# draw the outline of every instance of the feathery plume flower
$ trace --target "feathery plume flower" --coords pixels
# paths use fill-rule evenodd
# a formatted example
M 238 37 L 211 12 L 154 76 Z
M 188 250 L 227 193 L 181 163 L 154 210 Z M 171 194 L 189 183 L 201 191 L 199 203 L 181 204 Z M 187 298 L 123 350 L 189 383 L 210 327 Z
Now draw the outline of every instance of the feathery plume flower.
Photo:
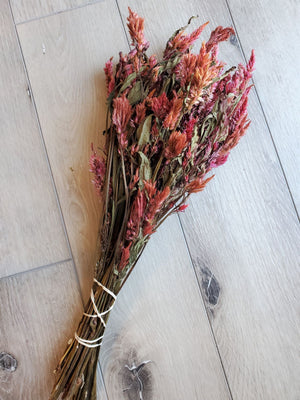
M 113 66 L 112 61 L 113 57 L 112 56 L 109 60 L 109 61 L 106 62 L 104 70 L 106 78 L 107 96 L 108 97 L 115 87 L 115 80 L 113 72 Z
M 181 133 L 180 131 L 173 131 L 169 138 L 168 145 L 165 150 L 165 158 L 169 160 L 174 158 L 181 154 L 187 143 L 187 137 L 185 133 Z
M 138 16 L 138 14 L 134 12 L 128 6 L 129 14 L 129 15 L 127 19 L 128 20 L 128 24 L 127 24 L 132 41 L 132 45 L 136 47 L 136 49 L 140 52 L 147 50 L 149 46 L 149 42 L 145 40 L 144 33 L 144 19 Z
M 113 100 L 113 104 L 114 108 L 112 116 L 112 122 L 114 123 L 117 132 L 119 136 L 118 137 L 120 144 L 123 149 L 127 146 L 127 133 L 126 128 L 130 118 L 132 114 L 132 109 L 129 101 L 125 93 L 120 97 L 118 97 Z
M 164 120 L 163 124 L 164 128 L 166 128 L 170 130 L 174 129 L 177 123 L 181 113 L 183 105 L 183 100 L 180 96 L 179 98 L 175 92 L 174 96 L 171 102 L 169 111 Z

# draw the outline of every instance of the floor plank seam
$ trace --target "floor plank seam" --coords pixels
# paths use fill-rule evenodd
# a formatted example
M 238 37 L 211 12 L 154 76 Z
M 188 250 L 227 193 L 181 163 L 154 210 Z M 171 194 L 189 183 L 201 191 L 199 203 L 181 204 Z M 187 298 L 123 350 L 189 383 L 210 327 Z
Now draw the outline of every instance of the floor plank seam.
M 48 154 L 44 137 L 42 131 L 41 125 L 38 113 L 31 84 L 29 77 L 25 60 L 19 36 L 15 22 L 10 0 L 8 2 L 10 8 L 11 16 L 13 21 L 15 34 L 16 36 L 23 66 L 27 82 L 31 97 L 34 112 L 36 119 L 37 125 L 41 140 L 47 165 L 55 196 L 57 205 L 61 220 L 62 225 L 70 255 L 70 259 L 72 262 L 81 299 L 83 305 L 84 307 L 84 301 L 78 274 L 74 259 L 66 226 L 58 194 Z
M 233 400 L 233 397 L 226 371 L 224 365 L 222 358 L 216 338 L 212 324 L 209 315 L 204 296 L 196 271 L 195 265 L 192 258 L 191 253 L 185 233 L 182 223 L 181 218 L 179 215 L 177 215 L 181 229 L 184 239 L 191 265 L 193 269 L 195 277 L 200 294 L 206 314 L 210 328 L 212 337 L 221 365 L 221 366 L 226 384 L 230 397 L 231 400 Z
M 252 78 L 253 85 L 254 87 L 254 91 L 261 109 L 263 117 L 273 145 L 283 176 L 285 182 L 292 202 L 296 215 L 299 223 L 300 221 L 300 216 L 297 209 L 290 187 L 280 156 L 270 128 L 267 117 L 264 110 L 258 91 L 257 87 L 256 87 L 254 78 Z M 228 10 L 233 27 L 235 31 L 237 40 L 245 63 L 247 62 L 247 60 L 236 26 L 228 1 L 229 0 L 225 0 L 226 6 Z
M 73 260 L 71 258 L 67 258 L 67 259 L 60 260 L 55 262 L 32 268 L 24 271 L 18 272 L 14 274 L 7 275 L 2 277 L 0 277 L 0 281 L 5 280 L 3 279 L 13 278 L 22 275 L 39 271 L 43 269 L 48 268 L 71 261 Z
M 66 13 L 75 10 L 87 7 L 104 1 L 105 0 L 93 0 L 95 1 L 88 2 L 84 4 L 77 6 L 61 10 L 51 13 L 43 15 L 42 15 L 39 17 L 34 17 L 27 20 L 21 21 L 14 24 L 17 26 L 35 21 L 43 19 L 60 14 Z
M 130 44 L 129 40 L 125 26 L 122 15 L 120 9 L 118 2 L 118 0 L 115 0 L 115 1 L 118 11 L 121 21 L 121 25 L 122 25 L 126 40 L 128 44 L 129 50 L 130 48 Z

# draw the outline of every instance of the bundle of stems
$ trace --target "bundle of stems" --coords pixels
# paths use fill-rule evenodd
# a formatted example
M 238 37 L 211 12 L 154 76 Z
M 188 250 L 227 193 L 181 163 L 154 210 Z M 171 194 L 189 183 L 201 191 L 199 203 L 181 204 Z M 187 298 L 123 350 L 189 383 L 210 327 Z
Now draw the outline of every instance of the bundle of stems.
M 225 64 L 217 59 L 218 43 L 226 40 L 235 33 L 232 28 L 217 27 L 211 34 L 209 40 L 202 45 L 198 54 L 191 53 L 192 46 L 207 24 L 202 25 L 189 35 L 185 32 L 186 27 L 180 28 L 168 41 L 162 58 L 159 62 L 155 55 L 147 56 L 146 51 L 149 45 L 144 36 L 144 20 L 129 9 L 128 26 L 133 48 L 127 55 L 120 53 L 119 63 L 114 67 L 111 58 L 105 65 L 107 92 L 106 144 L 101 157 L 93 147 L 89 167 L 94 176 L 93 182 L 97 192 L 103 199 L 104 214 L 100 237 L 100 256 L 95 268 L 93 289 L 83 315 L 73 339 L 69 341 L 65 352 L 56 369 L 56 381 L 50 399 L 96 399 L 96 369 L 101 343 L 108 317 L 118 294 L 137 262 L 151 235 L 169 215 L 187 208 L 186 201 L 190 194 L 201 191 L 214 175 L 206 177 L 210 171 L 226 161 L 231 150 L 237 143 L 249 125 L 247 110 L 248 95 L 251 87 L 250 82 L 254 66 L 254 55 L 253 50 L 247 66 L 240 65 L 236 68 L 225 69 Z

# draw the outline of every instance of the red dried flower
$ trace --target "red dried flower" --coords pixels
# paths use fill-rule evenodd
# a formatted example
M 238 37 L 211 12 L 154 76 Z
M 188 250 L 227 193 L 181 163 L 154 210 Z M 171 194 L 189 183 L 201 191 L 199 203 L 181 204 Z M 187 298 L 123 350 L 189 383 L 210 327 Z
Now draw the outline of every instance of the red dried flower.
M 180 206 L 175 210 L 178 212 L 184 212 L 185 210 L 188 206 L 189 205 L 184 204 Z
M 151 104 L 151 107 L 156 117 L 160 118 L 162 120 L 165 118 L 170 108 L 170 102 L 165 92 L 163 92 L 160 96 L 156 97 L 153 97 L 150 104 Z
M 165 150 L 165 156 L 167 159 L 171 159 L 177 157 L 183 150 L 187 143 L 187 138 L 185 133 L 181 133 L 180 131 L 173 131 L 169 138 L 168 145 Z
M 130 250 L 132 243 L 131 241 L 127 247 L 124 247 L 124 244 L 121 251 L 121 257 L 119 265 L 119 271 L 121 272 L 125 267 L 128 263 L 130 255 Z

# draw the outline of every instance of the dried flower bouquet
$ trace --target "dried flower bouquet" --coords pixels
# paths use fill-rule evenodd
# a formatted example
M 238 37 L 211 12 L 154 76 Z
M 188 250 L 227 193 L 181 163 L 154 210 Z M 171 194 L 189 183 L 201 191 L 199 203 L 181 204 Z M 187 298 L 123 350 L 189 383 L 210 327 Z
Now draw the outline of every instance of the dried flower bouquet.
M 56 381 L 50 399 L 96 399 L 96 365 L 107 320 L 116 298 L 151 236 L 168 216 L 187 208 L 186 201 L 190 194 L 201 191 L 214 176 L 206 177 L 212 169 L 225 163 L 232 148 L 237 144 L 249 125 L 247 110 L 248 95 L 251 87 L 250 82 L 254 66 L 254 55 L 253 51 L 247 65 L 225 70 L 225 64 L 217 59 L 218 43 L 226 40 L 235 33 L 232 28 L 217 27 L 211 34 L 207 43 L 203 42 L 199 54 L 191 53 L 192 46 L 207 24 L 207 22 L 190 34 L 185 33 L 185 27 L 177 30 L 167 43 L 162 60 L 158 61 L 155 55 L 147 56 L 146 51 L 149 45 L 144 36 L 144 20 L 129 9 L 128 26 L 133 48 L 127 55 L 120 54 L 120 60 L 114 68 L 111 58 L 105 66 L 108 102 L 106 129 L 106 149 L 100 157 L 93 148 L 89 167 L 94 176 L 93 182 L 99 195 L 103 198 L 104 211 L 100 248 L 101 255 L 95 269 L 93 289 L 80 323 L 74 337 L 69 342 L 65 352 L 56 369 Z

